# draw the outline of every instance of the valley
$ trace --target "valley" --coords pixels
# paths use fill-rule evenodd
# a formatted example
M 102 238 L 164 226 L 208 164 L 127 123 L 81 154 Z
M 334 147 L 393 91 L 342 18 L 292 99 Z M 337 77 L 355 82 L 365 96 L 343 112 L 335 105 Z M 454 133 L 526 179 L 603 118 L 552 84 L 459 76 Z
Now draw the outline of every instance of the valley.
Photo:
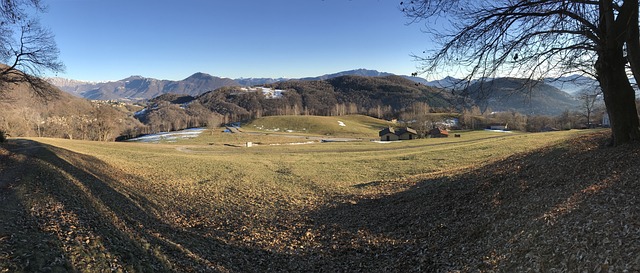
M 103 273 L 154 272 L 424 272 L 447 273 L 539 272 L 640 272 L 640 98 L 637 93 L 640 76 L 639 1 L 248 1 L 126 1 L 75 1 L 5 0 L 0 6 L 0 219 L 0 273 L 63 272 Z
M 545 191 L 559 180 L 547 181 L 535 171 L 545 170 L 534 166 L 574 164 L 599 142 L 597 131 L 568 131 L 544 133 L 500 133 L 485 131 L 461 131 L 462 139 L 425 139 L 384 144 L 368 141 L 344 143 L 316 143 L 305 145 L 262 145 L 246 148 L 224 145 L 245 142 L 247 137 L 256 142 L 281 143 L 283 136 L 229 134 L 217 130 L 202 132 L 198 137 L 174 142 L 140 143 L 99 142 L 45 138 L 11 139 L 1 146 L 3 187 L 0 196 L 6 205 L 0 216 L 16 220 L 0 229 L 0 267 L 18 272 L 47 270 L 64 271 L 185 271 L 255 272 L 268 270 L 287 271 L 349 271 L 354 270 L 381 271 L 423 268 L 430 270 L 463 270 L 474 268 L 504 269 L 538 265 L 494 240 L 506 232 L 516 236 L 522 226 L 527 234 L 554 227 L 545 220 L 531 222 L 531 218 L 548 210 L 553 221 L 580 215 L 579 206 L 562 216 L 554 214 L 553 205 L 563 203 L 562 194 L 578 194 L 592 183 L 584 180 L 566 181 L 553 196 Z M 531 198 L 532 194 L 549 199 L 547 205 L 532 203 L 514 207 L 520 198 Z M 377 128 L 357 119 L 343 121 L 348 127 Z M 596 192 L 579 200 L 586 203 L 600 195 Z M 560 259 L 574 259 L 563 251 L 554 253 Z M 516 213 L 523 217 L 503 218 L 503 214 Z M 508 178 L 519 173 L 528 175 L 514 180 Z M 47 250 L 34 252 L 32 247 L 45 246 Z M 22 240 L 33 240 L 35 244 L 20 244 Z M 556 157 L 557 152 L 564 154 L 564 162 Z M 525 239 L 515 239 L 517 244 L 527 244 Z M 517 167 L 528 171 L 510 173 Z M 464 240 L 462 236 L 474 236 L 474 240 Z M 511 255 L 509 260 L 498 259 L 504 255 Z

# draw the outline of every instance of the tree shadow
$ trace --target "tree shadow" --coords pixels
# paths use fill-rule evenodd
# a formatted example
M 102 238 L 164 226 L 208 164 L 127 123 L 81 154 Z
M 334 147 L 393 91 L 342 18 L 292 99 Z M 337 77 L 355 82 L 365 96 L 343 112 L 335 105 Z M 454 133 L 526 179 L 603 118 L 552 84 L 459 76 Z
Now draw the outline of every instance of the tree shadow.
M 18 271 L 98 271 L 102 270 L 208 272 L 324 271 L 399 272 L 498 271 L 509 272 L 565 270 L 570 271 L 593 271 L 605 261 L 591 257 L 596 253 L 617 254 L 616 262 L 633 264 L 640 249 L 634 243 L 640 235 L 640 213 L 636 196 L 640 196 L 640 170 L 634 166 L 640 157 L 640 145 L 634 145 L 615 148 L 601 148 L 587 136 L 573 142 L 520 155 L 459 173 L 434 175 L 403 190 L 380 196 L 337 196 L 342 202 L 328 202 L 322 208 L 301 213 L 302 217 L 287 218 L 294 223 L 273 223 L 271 239 L 283 241 L 287 249 L 269 248 L 247 242 L 234 242 L 223 234 L 227 231 L 205 226 L 190 228 L 170 223 L 160 215 L 163 207 L 120 182 L 151 183 L 143 178 L 120 172 L 96 157 L 24 140 L 24 148 L 11 149 L 16 157 L 1 157 L 0 176 L 17 176 L 4 165 L 22 165 L 21 181 L 11 190 L 23 220 L 16 225 L 0 224 L 0 265 Z M 359 189 L 387 187 L 398 188 L 387 180 L 353 186 Z M 26 227 L 27 232 L 20 235 L 19 230 Z M 288 239 L 277 237 L 289 233 Z
M 275 267 L 284 270 L 295 268 L 301 264 L 300 257 L 282 254 L 257 248 L 234 245 L 215 237 L 216 231 L 175 227 L 158 216 L 161 207 L 119 183 L 123 179 L 147 184 L 143 178 L 117 172 L 108 164 L 95 157 L 27 140 L 20 140 L 22 148 L 11 149 L 13 153 L 25 159 L 20 163 L 29 173 L 20 174 L 20 191 L 14 192 L 23 210 L 20 214 L 28 216 L 31 220 L 29 228 L 37 229 L 42 236 L 48 236 L 49 244 L 57 246 L 57 250 L 49 253 L 45 262 L 62 261 L 57 268 L 63 271 L 105 271 L 164 272 L 171 271 L 188 272 L 265 271 Z M 50 271 L 51 267 L 41 264 L 36 267 L 28 267 L 12 264 L 16 257 L 6 254 L 7 267 L 28 271 Z M 11 253 L 21 253 L 22 245 L 12 245 L 7 251 Z M 21 227 L 5 227 L 10 232 L 14 232 Z M 29 257 L 21 260 L 29 262 Z
M 639 253 L 640 249 L 632 243 L 640 234 L 640 223 L 635 220 L 640 214 L 636 197 L 640 192 L 637 180 L 640 174 L 640 169 L 635 166 L 640 158 L 640 145 L 635 144 L 617 148 L 603 148 L 605 140 L 601 137 L 585 136 L 564 144 L 516 156 L 458 174 L 443 174 L 426 179 L 403 191 L 384 196 L 332 205 L 311 214 L 323 244 L 334 249 L 329 255 L 333 261 L 357 265 L 364 264 L 367 271 L 403 271 L 452 272 L 500 271 L 504 272 L 547 271 L 560 268 L 570 272 L 591 271 L 613 260 L 597 259 L 603 253 L 620 255 L 614 261 L 629 265 L 640 266 L 636 258 L 624 252 Z M 376 187 L 381 183 L 365 183 L 355 188 Z M 614 227 L 616 223 L 625 223 L 626 228 Z
M 71 271 L 71 265 L 65 260 L 60 258 L 64 256 L 63 248 L 57 242 L 56 236 L 42 231 L 38 226 L 38 219 L 30 214 L 30 209 L 21 203 L 22 199 L 20 186 L 22 173 L 30 171 L 25 165 L 23 156 L 15 155 L 0 147 L 0 265 L 0 272 L 39 272 L 43 271 L 60 272 Z M 3 146 L 11 146 L 4 142 Z

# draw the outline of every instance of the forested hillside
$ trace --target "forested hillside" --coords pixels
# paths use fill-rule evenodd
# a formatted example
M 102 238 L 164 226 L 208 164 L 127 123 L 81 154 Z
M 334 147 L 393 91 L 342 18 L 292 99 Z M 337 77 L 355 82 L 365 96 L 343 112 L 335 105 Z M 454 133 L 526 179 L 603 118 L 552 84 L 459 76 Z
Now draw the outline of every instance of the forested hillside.
M 130 113 L 135 110 L 135 106 L 120 103 L 92 102 L 61 91 L 55 87 L 46 83 L 42 83 L 44 88 L 41 95 L 36 95 L 27 83 L 9 84 L 0 94 L 0 132 L 17 137 L 25 136 L 30 137 L 37 136 L 92 140 L 112 141 L 130 128 L 140 127 L 144 126 L 140 122 L 132 117 Z
M 528 115 L 558 115 L 567 110 L 572 110 L 577 108 L 581 102 L 569 94 L 560 90 L 555 87 L 543 82 L 535 81 L 527 81 L 526 79 L 504 78 L 500 78 L 481 82 L 477 82 L 468 87 L 467 94 L 482 111 L 490 110 L 495 111 L 513 111 Z
M 14 136 L 45 136 L 100 140 L 113 140 L 117 138 L 128 138 L 143 134 L 207 126 L 212 127 L 231 122 L 246 121 L 264 116 L 287 115 L 302 115 L 335 116 L 358 114 L 390 120 L 395 119 L 413 122 L 412 127 L 432 126 L 436 120 L 423 120 L 430 114 L 439 112 L 460 113 L 462 125 L 485 125 L 489 120 L 477 120 L 473 122 L 468 119 L 483 113 L 466 110 L 474 107 L 485 111 L 513 111 L 531 115 L 550 114 L 557 115 L 575 106 L 578 101 L 553 87 L 543 83 L 526 86 L 524 80 L 514 79 L 498 79 L 472 85 L 466 92 L 467 97 L 454 95 L 449 91 L 424 85 L 399 76 L 387 76 L 379 77 L 346 75 L 320 80 L 294 80 L 269 84 L 259 87 L 226 86 L 199 95 L 171 93 L 162 93 L 149 101 L 144 109 L 128 104 L 117 102 L 92 102 L 69 95 L 49 85 L 51 98 L 32 97 L 28 86 L 18 85 L 5 92 L 0 129 Z M 190 84 L 206 86 L 210 77 L 202 73 L 190 77 Z M 522 126 L 513 121 L 501 121 L 510 123 L 516 129 L 524 130 L 529 127 L 523 115 Z M 130 79 L 128 85 L 150 83 L 144 79 Z M 533 130 L 557 125 L 544 124 Z M 179 91 L 183 87 L 179 84 L 171 88 Z
M 410 114 L 428 113 L 435 110 L 444 111 L 450 107 L 448 94 L 438 89 L 418 84 L 399 76 L 375 77 L 351 76 L 342 76 L 326 80 L 310 81 L 292 81 L 273 83 L 260 88 L 224 87 L 195 97 L 172 94 L 168 94 L 154 98 L 146 109 L 135 116 L 151 127 L 151 131 L 172 130 L 205 125 L 211 123 L 224 123 L 234 121 L 241 121 L 263 116 L 284 115 L 308 115 L 331 116 L 353 114 L 360 114 L 389 119 Z

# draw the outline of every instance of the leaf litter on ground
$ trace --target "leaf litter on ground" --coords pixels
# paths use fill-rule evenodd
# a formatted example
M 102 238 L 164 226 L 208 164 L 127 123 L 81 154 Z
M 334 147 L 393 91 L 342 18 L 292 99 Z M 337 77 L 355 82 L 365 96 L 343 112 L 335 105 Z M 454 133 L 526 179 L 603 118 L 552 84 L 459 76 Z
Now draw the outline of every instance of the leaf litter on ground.
M 3 175 L 20 166 L 42 170 L 2 193 L 3 200 L 11 200 L 14 214 L 1 213 L 21 224 L 3 223 L 0 229 L 0 267 L 4 271 L 46 271 L 53 268 L 91 272 L 107 271 L 246 272 L 285 271 L 443 272 L 640 272 L 639 176 L 640 144 L 630 144 L 619 147 L 605 147 L 607 133 L 597 133 L 576 137 L 571 140 L 533 151 L 514 155 L 476 168 L 463 168 L 371 182 L 359 186 L 358 190 L 349 192 L 331 191 L 311 195 L 283 193 L 276 188 L 231 187 L 218 193 L 193 191 L 170 192 L 157 188 L 144 188 L 144 179 L 114 170 L 109 164 L 88 156 L 53 147 L 23 155 L 12 155 L 2 148 L 3 164 L 0 168 Z M 52 250 L 40 254 L 23 243 L 38 238 Z M 214 201 L 226 197 L 226 202 Z

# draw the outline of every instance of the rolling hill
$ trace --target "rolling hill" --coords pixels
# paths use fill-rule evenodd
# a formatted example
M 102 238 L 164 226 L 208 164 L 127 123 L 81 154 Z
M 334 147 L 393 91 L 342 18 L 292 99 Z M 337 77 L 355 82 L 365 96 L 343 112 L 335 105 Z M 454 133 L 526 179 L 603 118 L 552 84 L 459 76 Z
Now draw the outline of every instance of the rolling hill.
M 579 101 L 571 95 L 543 82 L 533 81 L 529 82 L 523 79 L 509 78 L 499 78 L 481 82 L 477 82 L 469 86 L 466 92 L 482 110 L 490 109 L 493 111 L 514 111 L 529 115 L 558 115 L 567 110 L 573 110 L 578 107 Z
M 0 92 L 0 130 L 5 132 L 14 137 L 21 137 L 36 136 L 94 140 L 113 140 L 129 128 L 143 125 L 129 114 L 140 106 L 121 104 L 114 104 L 93 102 L 62 91 L 48 83 L 42 82 L 43 90 L 40 95 L 36 95 L 28 84 L 24 83 L 14 84 L 7 84 Z
M 596 79 L 590 78 L 585 76 L 577 75 L 571 75 L 567 76 L 553 78 L 545 78 L 544 81 L 545 83 L 555 87 L 572 95 L 575 95 L 579 92 L 583 90 L 591 90 L 599 88 L 599 84 Z
M 244 121 L 263 116 L 292 115 L 336 116 L 352 114 L 359 114 L 388 119 L 409 117 L 418 111 L 436 110 L 437 112 L 450 111 L 451 107 L 458 106 L 450 103 L 456 101 L 464 101 L 469 105 L 479 104 L 483 110 L 500 111 L 516 111 L 524 114 L 539 115 L 558 115 L 564 111 L 575 109 L 579 102 L 570 95 L 542 82 L 538 82 L 527 89 L 523 89 L 524 80 L 504 78 L 472 84 L 468 90 L 468 97 L 454 96 L 451 92 L 417 83 L 400 76 L 371 77 L 367 76 L 341 76 L 322 80 L 293 80 L 265 85 L 265 88 L 225 87 L 196 96 L 172 94 L 166 94 L 152 99 L 147 109 L 135 116 L 153 128 L 170 128 L 177 130 L 186 128 L 197 119 L 199 125 L 216 116 L 226 121 Z M 264 94 L 265 89 L 280 95 L 270 98 Z
M 366 116 L 360 115 L 350 115 L 348 116 L 333 117 L 315 116 L 274 116 L 264 117 L 253 120 L 248 123 L 243 125 L 243 130 L 253 130 L 261 132 L 284 132 L 310 134 L 314 135 L 347 137 L 370 138 L 377 136 L 380 129 L 393 125 L 387 121 Z
M 0 130 L 3 130 L 13 136 L 35 136 L 41 134 L 39 131 L 48 118 L 57 117 L 66 117 L 91 112 L 93 106 L 88 100 L 76 97 L 72 95 L 62 91 L 51 85 L 44 83 L 43 96 L 36 95 L 27 83 L 19 83 L 17 84 L 7 84 L 0 93 Z
M 309 81 L 298 80 L 268 84 L 263 88 L 225 87 L 193 97 L 188 95 L 166 94 L 152 99 L 146 109 L 135 116 L 153 128 L 171 128 L 175 130 L 183 129 L 195 120 L 206 120 L 216 116 L 222 116 L 225 121 L 244 121 L 263 116 L 290 115 L 338 116 L 350 114 L 364 114 L 381 118 L 391 119 L 412 109 L 417 103 L 432 108 L 448 108 L 448 94 L 434 88 L 418 84 L 399 76 L 374 77 L 354 76 L 341 76 L 327 80 Z M 263 92 L 270 92 L 278 96 L 268 96 Z

